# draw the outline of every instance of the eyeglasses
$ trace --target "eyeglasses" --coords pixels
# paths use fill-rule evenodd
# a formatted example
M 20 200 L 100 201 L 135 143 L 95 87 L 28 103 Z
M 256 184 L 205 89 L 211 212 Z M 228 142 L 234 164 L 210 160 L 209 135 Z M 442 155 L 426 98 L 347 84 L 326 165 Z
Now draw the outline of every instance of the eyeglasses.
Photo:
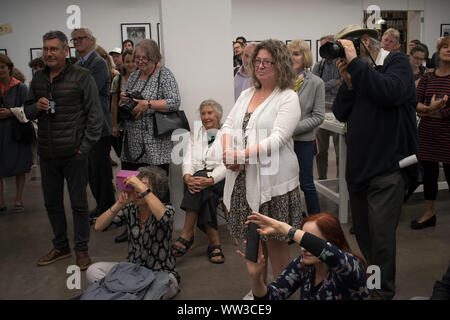
M 149 61 L 148 57 L 144 56 L 137 56 L 136 54 L 135 58 L 135 62 L 136 61 L 142 60 L 143 62 L 147 62 Z
M 426 58 L 418 57 L 417 57 L 413 55 L 412 58 L 417 61 L 424 61 L 425 59 Z
M 89 38 L 86 36 L 80 36 L 82 37 L 78 37 L 70 39 L 70 40 L 72 43 L 79 42 L 86 38 Z
M 263 66 L 263 67 L 268 68 L 272 66 L 274 64 L 276 64 L 274 62 L 266 60 L 255 59 L 255 67 L 260 67 L 261 63 Z

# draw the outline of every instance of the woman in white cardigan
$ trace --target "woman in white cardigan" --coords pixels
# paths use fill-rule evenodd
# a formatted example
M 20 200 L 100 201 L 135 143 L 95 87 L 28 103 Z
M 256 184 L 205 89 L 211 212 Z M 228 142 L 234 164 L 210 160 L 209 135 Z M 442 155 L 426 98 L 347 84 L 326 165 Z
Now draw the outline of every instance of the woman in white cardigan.
M 199 109 L 202 125 L 196 124 L 187 146 L 182 165 L 183 178 L 185 185 L 185 192 L 180 208 L 186 211 L 185 223 L 180 236 L 172 246 L 172 252 L 177 257 L 183 256 L 192 245 L 194 240 L 194 232 L 196 221 L 198 227 L 207 234 L 209 241 L 207 252 L 208 259 L 211 263 L 220 264 L 224 262 L 224 257 L 220 242 L 218 231 L 216 208 L 223 194 L 225 173 L 226 169 L 221 158 L 220 138 L 216 138 L 220 124 L 223 111 L 221 105 L 211 99 L 201 102 Z
M 225 122 L 222 128 L 223 159 L 227 168 L 224 195 L 224 203 L 229 210 L 230 226 L 233 237 L 246 239 L 247 233 L 244 225 L 247 218 L 252 212 L 256 211 L 281 221 L 300 226 L 301 220 L 301 201 L 299 187 L 299 169 L 292 138 L 295 129 L 300 119 L 301 111 L 297 95 L 292 89 L 295 78 L 292 58 L 285 44 L 277 40 L 266 40 L 256 46 L 251 59 L 249 68 L 254 86 L 242 92 Z M 274 278 L 278 277 L 283 269 L 290 261 L 287 237 L 276 236 L 269 238 L 263 238 L 263 247 L 265 256 L 270 259 Z

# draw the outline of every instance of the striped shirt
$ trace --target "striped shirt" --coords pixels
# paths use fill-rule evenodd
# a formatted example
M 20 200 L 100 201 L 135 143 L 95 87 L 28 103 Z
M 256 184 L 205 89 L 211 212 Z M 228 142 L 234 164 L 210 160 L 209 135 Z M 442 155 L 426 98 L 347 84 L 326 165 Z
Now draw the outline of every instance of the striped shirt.
M 423 160 L 447 163 L 450 163 L 450 101 L 447 101 L 446 107 L 441 110 L 441 119 L 429 117 L 422 117 L 420 121 L 418 130 L 419 140 L 419 149 L 418 156 L 419 160 Z M 438 76 L 434 74 L 428 77 L 426 73 L 420 80 L 417 89 L 417 94 L 418 102 L 429 105 L 433 95 L 446 95 L 450 96 L 450 75 L 444 76 Z

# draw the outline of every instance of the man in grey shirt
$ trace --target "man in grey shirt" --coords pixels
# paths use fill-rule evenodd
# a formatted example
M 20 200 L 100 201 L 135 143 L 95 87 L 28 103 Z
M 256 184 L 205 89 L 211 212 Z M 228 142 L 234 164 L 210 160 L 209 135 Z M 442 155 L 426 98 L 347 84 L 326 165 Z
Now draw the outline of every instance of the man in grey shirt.
M 246 46 L 242 55 L 243 59 L 243 65 L 239 69 L 236 74 L 234 78 L 234 84 L 235 102 L 240 97 L 241 92 L 247 89 L 251 86 L 250 72 L 247 71 L 248 66 L 248 62 L 250 59 L 256 46 L 256 42 L 251 42 Z
M 71 256 L 71 251 L 67 234 L 67 226 L 64 208 L 64 179 L 66 179 L 73 213 L 76 260 L 76 264 L 83 270 L 87 269 L 91 261 L 88 254 L 89 224 L 87 192 L 88 174 L 88 154 L 101 137 L 104 118 L 95 81 L 88 70 L 72 64 L 66 58 L 69 51 L 67 36 L 61 31 L 50 31 L 43 36 L 43 57 L 46 67 L 35 74 L 31 83 L 28 97 L 24 105 L 24 112 L 29 120 L 38 119 L 38 153 L 40 157 L 41 179 L 45 205 L 54 235 L 53 244 L 54 248 L 46 255 L 40 258 L 36 264 L 43 266 Z
M 313 74 L 319 76 L 324 81 L 325 87 L 325 113 L 332 112 L 331 108 L 341 83 L 340 77 L 336 63 L 337 59 L 331 60 L 323 59 L 314 65 Z M 329 139 L 332 135 L 335 150 L 337 177 L 339 174 L 339 143 L 338 134 L 325 129 L 319 128 L 316 133 L 316 137 L 318 145 L 318 153 L 316 156 L 316 161 L 319 179 L 327 179 L 328 163 L 328 159 Z M 330 41 L 334 41 L 334 35 L 328 35 L 320 38 L 320 44 L 321 46 Z

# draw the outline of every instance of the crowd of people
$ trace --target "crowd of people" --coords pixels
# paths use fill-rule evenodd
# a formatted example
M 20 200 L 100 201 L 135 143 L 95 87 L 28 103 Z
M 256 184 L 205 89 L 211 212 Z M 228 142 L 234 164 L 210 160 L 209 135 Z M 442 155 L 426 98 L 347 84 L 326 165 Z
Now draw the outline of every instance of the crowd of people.
M 178 238 L 172 239 L 175 209 L 172 205 L 168 179 L 173 145 L 170 135 L 160 135 L 155 132 L 156 114 L 177 112 L 181 103 L 178 81 L 164 63 L 157 43 L 152 40 L 143 40 L 135 44 L 129 39 L 109 52 L 99 46 L 92 30 L 84 28 L 73 29 L 70 40 L 78 54 L 75 62 L 68 59 L 69 39 L 62 31 L 50 31 L 43 35 L 43 56 L 29 63 L 34 75 L 27 87 L 9 56 L 0 54 L 0 213 L 7 210 L 2 177 L 16 176 L 16 197 L 12 212 L 26 211 L 22 199 L 26 176 L 34 163 L 40 166 L 44 204 L 53 233 L 52 250 L 37 260 L 37 266 L 45 266 L 72 255 L 63 200 L 64 182 L 67 182 L 74 223 L 74 250 L 78 267 L 86 272 L 91 290 L 97 290 L 113 272 L 125 272 L 127 277 L 138 277 L 118 262 L 92 262 L 88 251 L 91 224 L 96 231 L 125 226 L 115 242 L 128 242 L 127 262 L 150 270 L 158 280 L 153 282 L 151 292 L 159 292 L 158 299 L 172 299 L 182 289 L 181 278 L 176 269 L 176 260 L 184 256 L 193 245 L 197 227 L 209 237 L 206 256 L 213 265 L 226 263 L 218 230 L 217 208 L 222 201 L 227 213 L 231 237 L 245 242 L 250 237 L 249 224 L 256 224 L 260 239 L 255 262 L 240 251 L 250 277 L 250 291 L 243 299 L 287 299 L 300 288 L 300 300 L 390 298 L 395 296 L 396 262 L 396 232 L 405 194 L 424 183 L 425 211 L 423 216 L 411 222 L 412 230 L 436 226 L 434 206 L 438 191 L 439 163 L 443 164 L 446 181 L 450 183 L 450 36 L 439 39 L 434 58 L 429 59 L 428 47 L 416 39 L 410 42 L 407 55 L 399 51 L 401 42 L 398 30 L 390 28 L 381 37 L 376 30 L 349 25 L 334 35 L 322 36 L 320 43 L 338 42 L 343 52 L 332 59 L 324 58 L 314 65 L 310 45 L 300 38 L 287 44 L 271 39 L 256 43 L 239 36 L 233 43 L 234 91 L 235 104 L 227 116 L 217 101 L 210 98 L 199 103 L 198 114 L 201 124 L 191 131 L 183 156 L 182 173 L 184 193 L 180 208 L 186 213 L 183 228 Z M 346 175 L 354 232 L 362 257 L 350 248 L 338 219 L 329 213 L 322 213 L 314 179 L 314 156 L 319 179 L 327 179 L 329 139 L 332 135 L 338 164 L 337 135 L 320 128 L 326 113 L 333 113 L 337 120 L 346 123 Z M 111 158 L 111 147 L 119 158 L 121 170 L 137 171 L 126 178 L 117 198 Z M 381 289 L 367 289 L 367 265 L 378 265 L 381 270 Z M 301 245 L 301 255 L 292 261 L 288 243 Z M 95 201 L 96 207 L 89 211 L 87 191 L 88 184 Z M 418 162 L 405 167 L 398 163 L 411 156 L 417 156 Z M 275 281 L 268 283 L 268 261 Z M 448 274 L 441 283 L 448 285 Z M 303 190 L 306 207 L 301 201 Z

